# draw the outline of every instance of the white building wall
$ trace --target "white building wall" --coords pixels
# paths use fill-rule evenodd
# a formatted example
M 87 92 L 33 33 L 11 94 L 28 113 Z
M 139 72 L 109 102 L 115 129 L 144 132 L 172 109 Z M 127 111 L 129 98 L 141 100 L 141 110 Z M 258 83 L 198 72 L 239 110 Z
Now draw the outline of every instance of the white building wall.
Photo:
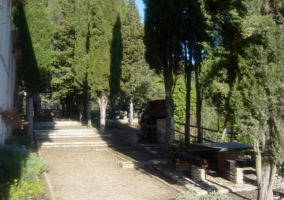
M 14 60 L 12 52 L 12 43 L 11 30 L 12 26 L 11 15 L 11 0 L 0 0 L 0 108 L 2 109 L 11 108 L 13 105 L 13 96 L 15 85 L 14 86 L 15 80 L 15 68 L 13 60 Z M 7 130 L 0 116 L 0 144 L 3 144 L 5 137 L 7 137 Z

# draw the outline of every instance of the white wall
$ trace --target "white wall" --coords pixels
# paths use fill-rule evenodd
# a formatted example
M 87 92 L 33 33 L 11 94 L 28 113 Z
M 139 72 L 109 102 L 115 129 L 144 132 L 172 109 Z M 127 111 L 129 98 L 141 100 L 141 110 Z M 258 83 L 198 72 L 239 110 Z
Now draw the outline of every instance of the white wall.
M 7 108 L 11 108 L 13 105 L 13 97 L 15 85 L 15 64 L 12 51 L 12 43 L 11 30 L 12 26 L 11 17 L 11 0 L 0 0 L 0 108 L 4 109 Z M 6 136 L 6 129 L 0 115 L 0 144 L 3 144 L 4 140 Z

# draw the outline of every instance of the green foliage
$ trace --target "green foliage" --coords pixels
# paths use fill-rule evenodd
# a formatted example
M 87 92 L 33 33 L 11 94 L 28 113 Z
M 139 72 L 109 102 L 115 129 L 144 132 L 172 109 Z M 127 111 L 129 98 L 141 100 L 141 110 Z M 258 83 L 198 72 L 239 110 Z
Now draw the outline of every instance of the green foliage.
M 232 200 L 232 198 L 224 194 L 219 193 L 214 191 L 210 192 L 206 195 L 197 196 L 195 193 L 191 192 L 187 192 L 178 197 L 176 200 Z
M 36 153 L 30 153 L 26 160 L 25 161 L 25 166 L 22 166 L 21 173 L 21 180 L 32 182 L 37 181 L 39 176 L 45 171 L 47 170 L 47 166 L 45 162 L 43 160 L 39 159 Z
M 256 165 L 259 189 L 259 199 L 269 199 L 273 197 L 272 187 L 270 182 L 273 178 L 275 167 L 284 161 L 283 141 L 282 137 L 284 128 L 283 115 L 284 110 L 283 97 L 284 90 L 283 83 L 284 70 L 283 65 L 284 56 L 283 47 L 283 30 L 284 26 L 283 15 L 283 3 L 278 4 L 274 1 L 263 1 L 255 0 L 251 1 L 221 1 L 217 2 L 207 1 L 203 1 L 208 15 L 208 24 L 211 28 L 211 44 L 207 43 L 205 51 L 205 59 L 203 63 L 206 69 L 203 79 L 207 81 L 206 85 L 211 85 L 206 92 L 212 104 L 216 108 L 218 115 L 224 117 L 226 126 L 240 134 L 238 140 L 249 142 L 253 144 L 255 153 L 259 153 L 258 161 Z
M 184 152 L 185 151 L 193 148 L 191 144 L 187 144 L 183 141 L 185 140 L 180 140 L 176 141 L 170 144 L 168 151 L 165 154 L 165 156 L 168 160 L 175 161 L 176 157 L 176 153 L 180 152 Z
M 50 44 L 52 29 L 52 24 L 49 18 L 47 10 L 47 1 L 45 0 L 31 1 L 33 0 L 27 0 L 20 3 L 15 7 L 13 9 L 13 18 L 15 24 L 18 28 L 19 32 L 19 45 L 21 52 L 21 58 L 20 77 L 21 81 L 20 82 L 26 91 L 32 93 L 36 93 L 41 92 L 47 89 L 50 85 L 50 69 L 51 51 Z
M 98 0 L 98 2 L 91 7 L 92 19 L 90 30 L 90 52 L 91 56 L 89 61 L 88 78 L 88 82 L 92 91 L 98 91 L 99 93 L 103 92 L 108 96 L 111 90 L 110 85 L 111 78 L 114 78 L 115 74 L 111 74 L 117 70 L 121 70 L 121 57 L 117 56 L 118 60 L 114 60 L 115 58 L 113 54 L 116 50 L 113 48 L 122 48 L 118 46 L 114 47 L 114 43 L 121 45 L 119 41 L 121 40 L 120 36 L 121 32 L 119 22 L 120 24 L 120 17 L 119 12 L 122 6 L 121 1 L 117 1 L 116 3 L 112 0 L 104 1 Z M 118 73 L 116 78 L 120 79 L 120 73 Z M 117 53 L 121 54 L 121 52 L 116 52 Z
M 177 76 L 179 77 L 176 77 L 175 85 L 172 93 L 172 97 L 174 102 L 174 120 L 177 122 L 181 122 L 182 124 L 185 120 L 185 114 L 186 100 L 185 102 L 186 88 L 185 83 L 182 76 Z M 177 126 L 174 127 L 179 130 Z
M 148 74 L 149 69 L 146 68 L 145 58 L 144 60 L 145 47 L 143 43 L 143 37 L 144 35 L 143 30 L 143 26 L 140 21 L 140 16 L 137 8 L 135 4 L 135 1 L 131 0 L 128 4 L 125 15 L 123 18 L 122 28 L 123 56 L 122 65 L 121 84 L 122 90 L 126 95 L 133 94 L 134 90 L 141 85 L 146 78 L 142 74 Z
M 52 47 L 51 45 L 53 51 L 51 63 L 51 69 L 52 79 L 51 83 L 52 93 L 54 99 L 60 99 L 60 97 L 65 97 L 70 91 L 74 90 L 74 71 L 72 70 L 72 66 L 74 61 L 75 35 L 73 15 L 74 17 L 74 4 L 70 4 L 73 3 L 63 0 L 59 0 L 59 2 L 51 4 L 51 7 L 57 7 L 58 13 L 60 12 L 62 16 L 57 19 L 55 29 L 54 27 L 52 41 Z
M 133 97 L 135 107 L 140 109 L 145 108 L 149 100 L 163 99 L 165 97 L 160 98 L 155 95 L 153 90 L 157 90 L 154 85 L 154 84 L 159 77 L 154 74 L 149 68 L 145 61 L 144 55 L 145 53 L 145 47 L 143 41 L 144 33 L 143 24 L 141 24 L 140 16 L 134 0 L 128 1 L 126 12 L 123 18 L 122 29 L 123 56 L 121 70 L 121 88 L 124 98 L 131 94 Z M 164 92 L 157 91 L 158 94 Z
M 182 22 L 183 14 L 182 9 L 185 9 L 181 6 L 183 6 L 182 1 L 175 2 L 171 0 L 160 0 L 152 1 L 144 0 L 145 6 L 145 36 L 144 41 L 146 48 L 146 52 L 145 57 L 151 68 L 157 72 L 168 76 L 167 78 L 172 79 L 172 75 L 178 73 L 181 66 L 180 67 L 181 56 L 183 55 L 181 42 L 181 34 L 180 23 Z
M 5 198 L 9 196 L 9 199 L 24 199 L 29 197 L 33 199 L 37 197 L 41 198 L 45 197 L 44 190 L 44 185 L 39 181 L 40 175 L 48 168 L 44 161 L 38 158 L 37 154 L 24 149 L 19 146 L 1 146 L 0 149 L 0 199 Z
M 185 81 L 183 76 L 180 75 L 176 77 L 176 79 L 175 84 L 172 93 L 172 95 L 174 103 L 174 120 L 177 122 L 184 123 L 185 121 L 185 115 L 186 103 L 185 99 L 186 93 L 186 86 Z M 192 83 L 191 94 L 191 99 L 189 103 L 190 103 L 190 111 L 191 115 L 194 115 L 196 112 L 196 108 L 195 104 L 196 100 L 196 91 L 193 84 Z M 181 127 L 177 124 L 175 124 L 175 129 L 179 130 Z
M 33 183 L 24 181 L 17 182 L 19 181 L 15 180 L 14 181 L 13 183 L 9 182 L 5 183 L 7 184 L 0 185 L 0 194 L 9 194 L 9 200 L 14 200 L 33 199 L 39 199 L 43 200 L 48 199 L 47 195 L 45 191 L 45 187 L 43 183 L 42 182 L 38 183 L 40 182 Z M 6 199 L 5 196 L 2 196 L 0 195 L 2 198 Z
M 26 139 L 22 137 L 17 137 L 11 136 L 5 139 L 5 143 L 6 145 L 17 146 L 21 146 L 21 145 L 25 146 L 26 149 L 31 149 L 32 147 L 29 141 Z
M 141 110 L 145 110 L 146 109 L 148 105 L 148 101 L 164 99 L 165 97 L 164 83 L 161 77 L 155 74 L 152 70 L 150 71 L 144 70 L 146 71 L 142 74 L 145 79 L 140 83 L 142 84 L 136 87 L 134 93 L 133 91 L 134 97 L 135 107 Z

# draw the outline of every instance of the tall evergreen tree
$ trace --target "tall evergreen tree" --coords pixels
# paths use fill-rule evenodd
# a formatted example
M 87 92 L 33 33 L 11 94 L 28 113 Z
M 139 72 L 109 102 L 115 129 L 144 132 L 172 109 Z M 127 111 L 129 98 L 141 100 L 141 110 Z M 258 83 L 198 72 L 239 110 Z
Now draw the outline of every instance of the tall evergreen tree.
M 146 8 L 145 13 L 145 33 L 146 59 L 152 69 L 155 69 L 157 73 L 163 74 L 165 86 L 166 108 L 166 129 L 164 149 L 166 151 L 168 150 L 169 144 L 173 134 L 173 109 L 172 96 L 173 78 L 179 71 L 181 66 L 181 62 L 183 54 L 182 52 L 181 37 L 181 29 L 179 24 L 183 16 L 182 3 L 181 1 L 165 0 L 157 0 L 153 1 L 149 0 L 144 0 Z
M 133 100 L 137 106 L 138 100 L 138 96 L 139 98 L 142 94 L 136 89 L 149 80 L 149 76 L 144 76 L 149 73 L 149 69 L 146 68 L 147 64 L 146 64 L 144 56 L 145 52 L 145 47 L 143 41 L 144 34 L 143 23 L 142 25 L 139 13 L 134 0 L 130 0 L 127 7 L 125 16 L 123 19 L 122 28 L 123 50 L 122 70 L 121 81 L 121 89 L 123 92 L 123 99 L 130 96 Z M 134 114 L 130 114 L 130 122 Z
M 19 37 L 21 53 L 21 66 L 20 70 L 22 89 L 27 92 L 27 119 L 29 123 L 27 132 L 30 140 L 33 140 L 33 131 L 32 129 L 33 125 L 32 120 L 33 122 L 33 96 L 38 93 L 45 92 L 50 85 L 50 67 L 51 53 L 50 44 L 52 29 L 52 24 L 49 18 L 47 5 L 48 5 L 46 0 L 40 0 L 36 1 L 28 0 L 18 4 L 16 15 L 14 15 L 14 20 L 15 24 L 19 29 Z
M 87 80 L 88 74 L 89 63 L 88 61 L 90 57 L 90 36 L 91 38 L 90 32 L 90 28 L 92 16 L 89 9 L 91 6 L 91 1 L 87 0 L 79 0 L 81 1 L 76 1 L 75 6 L 75 11 L 73 17 L 74 19 L 75 40 L 74 51 L 74 62 L 72 66 L 74 73 L 74 78 L 75 84 L 78 88 L 82 88 L 84 96 L 84 116 L 86 116 L 88 126 L 91 126 L 90 109 L 90 96 L 89 92 L 90 88 Z
M 60 99 L 63 114 L 66 115 L 66 111 L 65 106 L 67 98 L 68 96 L 70 99 L 70 93 L 75 90 L 74 81 L 74 76 L 75 74 L 72 68 L 74 62 L 75 46 L 75 26 L 74 22 L 75 4 L 74 0 L 70 1 L 64 0 L 59 0 L 59 2 L 53 2 L 54 4 L 56 3 L 58 11 L 62 15 L 55 21 L 56 25 L 53 33 L 52 46 L 53 51 L 52 62 L 52 79 L 51 83 L 53 96 L 54 99 Z
M 114 54 L 116 51 L 113 44 L 119 41 L 119 35 L 121 34 L 119 29 L 120 25 L 120 19 L 119 14 L 124 4 L 123 1 L 110 0 L 106 1 L 101 0 L 97 0 L 94 4 L 95 5 L 90 7 L 92 15 L 92 21 L 90 25 L 90 52 L 91 56 L 89 62 L 90 67 L 88 69 L 88 77 L 87 79 L 94 97 L 96 98 L 100 108 L 100 132 L 104 134 L 105 128 L 106 107 L 109 100 L 109 96 L 111 91 L 119 90 L 119 88 L 114 88 L 120 84 L 113 84 L 118 80 L 120 80 L 119 73 L 116 77 L 114 72 L 121 67 L 121 58 L 115 58 Z
M 21 78 L 23 86 L 26 91 L 31 94 L 36 94 L 45 91 L 50 85 L 50 61 L 51 55 L 50 42 L 52 30 L 52 25 L 49 19 L 47 4 L 46 0 L 35 1 L 28 0 L 18 5 L 18 14 L 15 20 L 15 24 L 19 29 L 19 33 L 20 47 L 22 51 L 21 56 L 22 61 L 21 63 L 22 65 L 20 69 Z
M 184 60 L 186 80 L 186 113 L 185 136 L 185 142 L 189 144 L 190 126 L 190 119 L 191 111 L 190 113 L 191 101 L 192 97 L 191 97 L 192 72 L 194 72 L 196 97 L 192 98 L 196 98 L 195 105 L 196 103 L 196 118 L 197 130 L 198 142 L 203 142 L 203 135 L 201 129 L 201 124 L 202 102 L 203 100 L 202 95 L 203 93 L 202 84 L 200 84 L 199 76 L 201 69 L 203 57 L 203 47 L 202 43 L 208 39 L 206 31 L 206 27 L 204 12 L 202 6 L 199 1 L 195 0 L 184 0 L 182 8 L 183 17 L 180 22 L 180 26 L 182 30 L 182 37 L 181 41 L 183 44 Z

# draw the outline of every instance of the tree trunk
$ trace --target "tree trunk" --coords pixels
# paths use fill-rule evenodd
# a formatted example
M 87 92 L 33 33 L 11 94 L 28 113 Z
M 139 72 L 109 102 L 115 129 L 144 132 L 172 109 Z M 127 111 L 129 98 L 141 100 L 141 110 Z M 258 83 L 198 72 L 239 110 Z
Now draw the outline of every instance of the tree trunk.
M 33 95 L 29 94 L 28 94 L 26 98 L 26 119 L 28 123 L 27 124 L 27 139 L 31 142 L 33 142 Z
M 275 164 L 274 166 L 267 162 L 268 161 L 262 161 L 264 162 L 262 165 L 261 179 L 259 184 L 258 197 L 257 199 L 260 200 L 273 200 L 273 191 L 274 179 L 276 172 L 276 168 Z
M 256 174 L 259 176 L 258 179 L 258 200 L 273 200 L 273 192 L 274 180 L 276 173 L 276 163 L 274 159 L 270 156 L 270 152 L 273 148 L 272 143 L 273 137 L 275 137 L 277 133 L 277 128 L 274 120 L 272 117 L 268 119 L 267 124 L 268 122 L 269 131 L 264 134 L 263 137 L 263 142 L 262 146 L 263 150 L 263 154 L 261 162 L 262 163 L 261 167 L 261 174 Z M 258 149 L 258 154 L 262 155 L 259 152 L 259 147 Z
M 189 48 L 189 51 L 187 51 L 187 44 L 186 41 L 184 46 L 185 48 L 185 56 L 184 54 L 185 59 L 185 63 L 186 81 L 186 108 L 185 125 L 185 143 L 188 144 L 190 143 L 190 115 L 191 95 L 191 71 L 192 63 L 191 65 L 193 55 L 192 48 Z M 189 53 L 189 61 L 187 60 L 188 56 Z
M 61 111 L 62 115 L 63 116 L 65 117 L 66 115 L 65 103 L 62 97 L 60 97 L 60 101 L 62 112 Z
M 129 111 L 129 124 L 132 125 L 133 125 L 133 104 L 132 97 L 130 97 L 130 104 L 129 108 L 130 106 Z
M 90 103 L 89 92 L 87 88 L 85 90 L 85 98 L 86 108 L 86 112 L 87 126 L 90 126 L 88 127 L 92 126 L 91 118 L 90 113 Z
M 102 93 L 97 97 L 97 99 L 100 109 L 100 134 L 104 134 L 105 133 L 105 129 L 106 115 L 106 109 L 108 101 L 108 98 L 106 94 Z
M 164 71 L 164 76 L 166 100 L 166 130 L 164 144 L 164 151 L 165 153 L 168 151 L 171 139 L 172 139 L 173 131 L 173 107 L 171 91 L 172 86 L 171 77 L 171 73 L 167 73 L 167 70 Z
M 202 93 L 200 84 L 199 83 L 199 76 L 200 66 L 201 65 L 197 64 L 195 70 L 196 89 L 196 117 L 197 131 L 197 135 L 198 143 L 202 143 L 203 141 L 203 133 L 201 129 L 201 118 L 202 102 L 201 93 Z

